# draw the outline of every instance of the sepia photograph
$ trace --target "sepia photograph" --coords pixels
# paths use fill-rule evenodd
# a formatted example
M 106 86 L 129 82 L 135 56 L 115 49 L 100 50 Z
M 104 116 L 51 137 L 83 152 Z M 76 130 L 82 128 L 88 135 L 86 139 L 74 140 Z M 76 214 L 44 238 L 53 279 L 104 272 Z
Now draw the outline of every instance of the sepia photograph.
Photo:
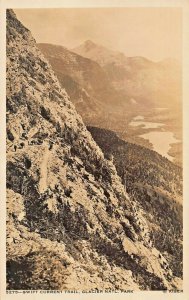
M 112 7 L 6 8 L 6 288 L 8 295 L 12 291 L 52 291 L 72 293 L 130 293 L 144 291 L 183 292 L 183 11 L 181 7 L 162 7 L 119 6 Z

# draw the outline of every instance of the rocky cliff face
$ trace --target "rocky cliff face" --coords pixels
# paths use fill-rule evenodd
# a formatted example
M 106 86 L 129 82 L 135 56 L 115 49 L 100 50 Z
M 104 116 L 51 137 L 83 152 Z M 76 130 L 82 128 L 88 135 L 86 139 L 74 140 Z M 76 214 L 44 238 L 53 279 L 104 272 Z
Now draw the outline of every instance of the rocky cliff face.
M 13 11 L 7 10 L 7 17 L 7 289 L 73 289 L 77 290 L 106 289 L 149 289 L 155 290 L 179 287 L 179 279 L 174 277 L 166 260 L 163 256 L 154 246 L 150 238 L 148 225 L 144 216 L 143 210 L 134 200 L 130 200 L 123 187 L 111 160 L 107 160 L 87 130 L 64 89 L 62 89 L 49 64 L 38 49 L 35 42 L 30 33 L 17 19 Z

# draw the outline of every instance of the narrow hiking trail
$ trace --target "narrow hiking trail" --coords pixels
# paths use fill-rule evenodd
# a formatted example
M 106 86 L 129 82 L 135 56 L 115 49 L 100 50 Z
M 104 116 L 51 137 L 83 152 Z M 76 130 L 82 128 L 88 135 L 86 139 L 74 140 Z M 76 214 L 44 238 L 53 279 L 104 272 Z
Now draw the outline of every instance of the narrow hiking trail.
M 44 150 L 44 153 L 42 162 L 40 168 L 40 175 L 39 188 L 39 192 L 42 193 L 46 190 L 47 184 L 48 167 L 48 162 L 50 159 L 50 155 L 51 155 L 50 151 L 48 147 L 48 146 L 47 144 Z

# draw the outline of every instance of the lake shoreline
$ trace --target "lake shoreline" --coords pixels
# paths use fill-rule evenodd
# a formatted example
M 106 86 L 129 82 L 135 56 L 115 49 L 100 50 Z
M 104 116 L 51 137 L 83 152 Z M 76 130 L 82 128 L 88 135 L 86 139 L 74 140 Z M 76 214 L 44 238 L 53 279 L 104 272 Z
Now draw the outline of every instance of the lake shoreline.
M 174 158 L 175 157 L 169 154 L 174 153 L 170 150 L 174 147 L 175 149 L 175 144 L 180 144 L 181 142 L 182 141 L 177 138 L 176 139 L 174 132 L 170 131 L 166 131 L 166 124 L 165 124 L 161 122 L 150 122 L 145 120 L 145 116 L 139 115 L 137 115 L 130 121 L 129 126 L 133 128 L 133 127 L 137 129 L 141 128 L 144 133 L 138 135 L 139 138 L 142 138 L 146 140 L 153 146 L 152 149 L 168 159 L 173 162 Z

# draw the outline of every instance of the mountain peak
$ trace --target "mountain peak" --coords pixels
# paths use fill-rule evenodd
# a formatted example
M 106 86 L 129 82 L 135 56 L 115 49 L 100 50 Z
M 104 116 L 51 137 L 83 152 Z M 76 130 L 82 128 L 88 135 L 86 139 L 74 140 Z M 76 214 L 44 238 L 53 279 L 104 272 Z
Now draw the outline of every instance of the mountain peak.
M 103 45 L 97 44 L 90 40 L 86 40 L 85 42 L 77 47 L 75 47 L 72 51 L 84 57 L 88 58 L 97 62 L 102 66 L 103 66 L 108 63 L 115 62 L 119 63 L 126 59 L 125 55 L 124 54 L 117 51 L 112 50 L 105 47 Z
M 95 43 L 94 42 L 88 39 L 88 41 L 87 39 L 84 43 L 84 45 L 93 45 L 94 47 Z
M 93 41 L 89 40 L 86 40 L 83 45 L 84 48 L 88 51 L 89 51 L 95 47 L 96 47 L 96 45 Z

